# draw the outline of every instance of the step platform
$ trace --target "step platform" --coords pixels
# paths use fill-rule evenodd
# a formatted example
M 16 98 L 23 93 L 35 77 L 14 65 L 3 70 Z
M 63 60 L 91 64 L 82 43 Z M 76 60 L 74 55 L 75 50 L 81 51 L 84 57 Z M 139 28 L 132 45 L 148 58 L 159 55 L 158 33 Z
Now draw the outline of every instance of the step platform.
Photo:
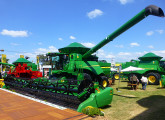
M 86 115 L 70 109 L 57 105 L 53 104 L 40 100 L 25 96 L 21 94 L 4 89 L 0 88 L 0 120 L 80 120 L 78 119 L 85 120 L 91 120 L 92 118 Z

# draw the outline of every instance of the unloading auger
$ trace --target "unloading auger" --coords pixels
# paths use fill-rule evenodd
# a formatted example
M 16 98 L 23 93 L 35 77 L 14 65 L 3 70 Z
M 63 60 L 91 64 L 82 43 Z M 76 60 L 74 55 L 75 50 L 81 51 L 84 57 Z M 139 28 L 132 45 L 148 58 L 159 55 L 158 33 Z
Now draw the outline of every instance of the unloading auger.
M 50 79 L 40 78 L 28 80 L 19 78 L 14 78 L 10 76 L 5 79 L 5 84 L 8 86 L 26 88 L 33 91 L 34 90 L 48 94 L 59 96 L 70 99 L 75 98 L 81 102 L 77 110 L 77 111 L 81 112 L 83 108 L 89 106 L 98 107 L 102 107 L 111 103 L 113 95 L 113 90 L 111 87 L 107 87 L 108 83 L 107 75 L 110 71 L 110 64 L 103 62 L 99 62 L 97 56 L 91 55 L 99 49 L 130 28 L 145 18 L 149 15 L 153 15 L 161 17 L 164 17 L 164 14 L 161 8 L 151 5 L 144 9 L 131 19 L 111 34 L 102 41 L 92 48 L 91 49 L 87 48 L 79 43 L 73 43 L 68 46 L 64 48 L 59 49 L 59 53 L 47 53 L 51 61 L 52 68 L 51 75 Z

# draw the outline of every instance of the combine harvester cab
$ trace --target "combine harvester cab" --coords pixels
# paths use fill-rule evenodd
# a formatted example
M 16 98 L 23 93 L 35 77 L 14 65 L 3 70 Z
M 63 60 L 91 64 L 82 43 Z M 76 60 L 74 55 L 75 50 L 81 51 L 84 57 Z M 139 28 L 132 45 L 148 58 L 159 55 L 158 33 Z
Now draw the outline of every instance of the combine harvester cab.
M 164 15 L 163 11 L 158 7 L 152 5 L 147 7 L 115 31 L 91 49 L 87 48 L 79 43 L 73 43 L 68 46 L 64 48 L 59 49 L 59 53 L 48 53 L 49 59 L 51 60 L 52 70 L 51 76 L 49 79 L 37 78 L 39 79 L 30 80 L 30 82 L 26 81 L 28 83 L 23 87 L 31 90 L 31 91 L 35 90 L 44 93 L 52 95 L 65 99 L 66 97 L 67 101 L 71 98 L 75 104 L 75 100 L 82 101 L 77 110 L 77 111 L 81 112 L 83 108 L 89 106 L 98 107 L 102 107 L 111 103 L 113 95 L 113 89 L 108 86 L 108 82 L 107 73 L 110 72 L 110 64 L 102 62 L 98 62 L 98 57 L 92 54 L 94 53 L 108 43 L 131 27 L 145 18 L 149 15 L 153 15 L 163 17 Z M 12 83 L 8 82 L 6 83 L 9 85 L 22 87 L 22 82 L 19 83 L 16 78 Z

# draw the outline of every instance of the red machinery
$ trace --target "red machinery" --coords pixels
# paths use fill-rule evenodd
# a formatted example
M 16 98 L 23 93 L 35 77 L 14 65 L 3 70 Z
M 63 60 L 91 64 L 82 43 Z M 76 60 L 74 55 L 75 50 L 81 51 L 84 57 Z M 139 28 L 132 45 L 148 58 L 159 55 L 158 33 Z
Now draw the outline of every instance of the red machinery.
M 18 64 L 14 70 L 12 70 L 10 69 L 8 73 L 9 74 L 16 77 L 29 78 L 31 79 L 34 78 L 42 77 L 42 72 L 37 71 L 33 71 L 26 65 L 28 64 L 23 63 L 22 66 L 19 62 Z

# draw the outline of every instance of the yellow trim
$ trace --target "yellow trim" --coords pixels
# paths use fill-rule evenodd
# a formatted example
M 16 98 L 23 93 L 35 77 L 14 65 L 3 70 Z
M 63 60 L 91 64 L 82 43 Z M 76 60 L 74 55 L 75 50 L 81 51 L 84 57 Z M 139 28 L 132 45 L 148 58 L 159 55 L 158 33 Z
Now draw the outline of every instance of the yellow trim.
M 159 81 L 160 87 L 162 87 L 162 81 L 161 80 Z
M 103 68 L 111 68 L 109 67 L 100 67 Z
M 86 67 L 90 67 L 97 66 L 101 66 L 99 65 L 93 65 L 91 66 L 83 66 Z
M 88 106 L 85 108 L 94 108 L 92 106 Z
M 115 64 L 115 66 L 120 66 L 122 64 Z

